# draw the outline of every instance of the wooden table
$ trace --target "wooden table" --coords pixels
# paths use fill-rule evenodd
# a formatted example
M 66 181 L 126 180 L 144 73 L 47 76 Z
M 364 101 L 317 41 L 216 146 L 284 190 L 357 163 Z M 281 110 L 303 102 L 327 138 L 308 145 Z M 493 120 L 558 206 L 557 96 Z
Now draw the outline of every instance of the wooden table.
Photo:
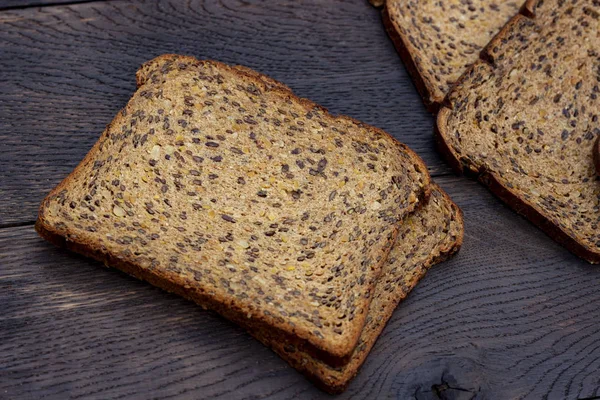
M 61 399 L 74 398 L 289 399 L 328 398 L 288 365 L 231 323 L 186 301 L 92 261 L 55 248 L 40 239 L 32 229 L 39 201 L 81 160 L 105 126 L 135 90 L 134 74 L 140 63 L 162 53 L 175 52 L 250 66 L 288 84 L 298 93 L 328 107 L 332 112 L 346 114 L 384 129 L 417 151 L 427 161 L 432 175 L 465 211 L 466 235 L 462 251 L 450 261 L 433 268 L 394 315 L 357 378 L 340 398 L 371 399 L 593 399 L 600 395 L 600 269 L 579 260 L 507 208 L 478 183 L 453 175 L 435 151 L 432 133 L 433 117 L 427 113 L 381 24 L 380 14 L 363 0 L 200 1 L 188 0 L 122 1 L 0 0 L 0 399 Z

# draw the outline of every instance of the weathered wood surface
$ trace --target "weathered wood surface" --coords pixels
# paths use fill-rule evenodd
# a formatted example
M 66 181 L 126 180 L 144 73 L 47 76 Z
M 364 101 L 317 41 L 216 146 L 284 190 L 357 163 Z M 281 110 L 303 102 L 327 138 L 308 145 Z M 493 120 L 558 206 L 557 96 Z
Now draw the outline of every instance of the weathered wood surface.
M 175 52 L 250 66 L 286 83 L 299 94 L 327 107 L 333 112 L 346 114 L 384 129 L 416 150 L 436 174 L 450 171 L 434 151 L 432 131 L 433 118 L 425 109 L 382 26 L 379 12 L 364 1 L 293 1 L 279 2 L 209 1 L 115 1 L 6 11 L 0 13 L 0 94 L 0 145 L 3 152 L 0 162 L 0 225 L 14 224 L 34 220 L 39 203 L 45 194 L 70 172 L 83 157 L 115 114 L 126 102 L 135 89 L 135 71 L 141 63 L 162 53 Z
M 507 208 L 475 182 L 452 176 L 433 148 L 432 117 L 425 110 L 382 27 L 378 12 L 362 1 L 273 1 L 269 2 L 172 0 L 95 2 L 50 6 L 51 0 L 0 0 L 0 399 L 76 398 L 289 399 L 329 398 L 238 327 L 186 301 L 89 260 L 54 248 L 36 236 L 31 225 L 41 198 L 75 166 L 135 89 L 134 74 L 139 63 L 165 52 L 176 52 L 248 65 L 285 82 L 298 93 L 330 108 L 335 113 L 344 113 L 383 128 L 415 149 L 466 214 L 466 236 L 463 250 L 452 260 L 434 268 L 396 312 L 359 375 L 341 399 L 600 399 L 600 270 L 579 260 Z M 45 7 L 14 8 L 32 4 Z
M 576 399 L 600 395 L 600 333 L 597 326 L 600 319 L 600 269 L 580 261 L 500 203 L 477 183 L 453 176 L 437 179 L 465 211 L 466 235 L 463 249 L 454 259 L 433 268 L 394 315 L 357 378 L 339 399 Z M 90 260 L 59 250 L 41 240 L 29 226 L 0 230 L 0 398 L 83 398 L 282 399 L 327 398 L 292 368 L 237 327 L 191 303 Z

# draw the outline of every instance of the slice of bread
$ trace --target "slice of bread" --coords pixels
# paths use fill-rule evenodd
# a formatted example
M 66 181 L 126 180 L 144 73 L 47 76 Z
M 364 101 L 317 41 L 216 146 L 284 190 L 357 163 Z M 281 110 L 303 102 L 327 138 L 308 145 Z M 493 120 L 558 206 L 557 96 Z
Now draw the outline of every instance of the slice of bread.
M 433 112 L 437 110 L 451 87 L 465 71 L 467 67 L 478 59 L 479 53 L 508 20 L 518 12 L 521 1 L 501 1 L 483 0 L 463 1 L 453 0 L 449 1 L 425 0 L 386 0 L 383 15 L 383 20 L 386 28 L 428 109 Z
M 448 97 L 448 106 L 441 110 L 436 120 L 440 146 L 456 170 L 472 172 L 503 200 L 577 255 L 593 263 L 600 263 L 600 182 L 595 172 L 592 147 L 600 133 L 600 3 L 571 0 L 546 0 L 538 2 L 533 19 L 523 15 L 516 15 L 489 45 L 483 55 L 485 59 L 475 63 Z
M 370 306 L 366 324 L 361 335 L 359 343 L 347 365 L 335 369 L 321 361 L 272 336 L 270 332 L 254 332 L 253 335 L 314 382 L 325 391 L 332 393 L 338 393 L 344 390 L 364 362 L 397 305 L 403 300 L 431 266 L 446 259 L 458 251 L 462 243 L 464 228 L 461 211 L 438 185 L 432 185 L 432 192 L 429 202 L 418 211 L 408 217 L 384 267 Z
M 404 216 L 414 211 L 429 195 L 429 178 L 425 164 L 416 154 L 384 132 L 344 116 L 334 116 L 308 100 L 298 98 L 283 85 L 248 69 L 177 55 L 163 55 L 143 65 L 137 74 L 138 90 L 110 124 L 84 160 L 42 203 L 35 229 L 49 241 L 97 259 L 169 291 L 176 292 L 251 328 L 268 328 L 300 347 L 335 365 L 346 361 L 357 343 L 377 279 Z

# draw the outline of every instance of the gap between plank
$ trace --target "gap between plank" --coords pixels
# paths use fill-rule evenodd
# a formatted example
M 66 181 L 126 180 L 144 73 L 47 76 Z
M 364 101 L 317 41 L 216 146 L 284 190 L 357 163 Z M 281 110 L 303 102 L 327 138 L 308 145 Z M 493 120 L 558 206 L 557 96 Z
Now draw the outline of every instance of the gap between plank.
M 440 172 L 434 173 L 436 172 L 430 172 L 430 177 L 432 178 L 451 177 L 461 177 L 465 179 L 470 179 L 461 174 L 457 174 L 451 171 L 448 172 Z
M 0 225 L 0 230 L 4 229 L 8 229 L 18 227 L 23 227 L 27 226 L 34 225 L 36 221 L 34 219 L 33 221 L 29 221 L 19 222 L 4 224 Z
M 2 7 L 0 5 L 0 12 L 5 11 L 19 10 L 31 8 L 41 8 L 61 6 L 67 6 L 87 3 L 100 2 L 107 2 L 112 0 L 74 0 L 65 2 L 57 3 L 47 3 L 19 5 Z

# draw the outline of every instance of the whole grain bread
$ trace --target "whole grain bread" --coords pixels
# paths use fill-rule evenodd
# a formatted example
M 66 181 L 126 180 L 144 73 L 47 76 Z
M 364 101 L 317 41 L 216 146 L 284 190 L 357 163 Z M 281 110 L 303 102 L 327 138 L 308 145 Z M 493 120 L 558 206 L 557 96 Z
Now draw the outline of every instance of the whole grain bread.
M 110 124 L 78 167 L 48 195 L 41 205 L 35 229 L 49 241 L 97 259 L 165 289 L 180 294 L 251 329 L 267 328 L 300 348 L 334 365 L 345 362 L 358 342 L 376 281 L 404 216 L 414 211 L 429 195 L 429 177 L 425 165 L 416 154 L 380 130 L 344 116 L 334 116 L 308 100 L 298 98 L 282 84 L 247 69 L 184 56 L 163 55 L 143 65 L 137 73 L 138 90 Z
M 433 183 L 431 197 L 426 205 L 408 217 L 384 267 L 371 302 L 366 323 L 357 346 L 348 364 L 334 368 L 314 357 L 299 350 L 292 344 L 283 342 L 268 331 L 255 331 L 253 335 L 314 382 L 325 391 L 332 393 L 342 392 L 359 370 L 396 307 L 409 293 L 431 266 L 448 258 L 459 250 L 462 242 L 464 228 L 461 211 L 441 188 Z
M 478 59 L 479 53 L 508 20 L 518 12 L 521 1 L 470 0 L 466 1 L 458 0 L 445 1 L 431 0 L 386 0 L 383 15 L 384 24 L 428 109 L 433 112 L 437 110 L 451 87 L 466 70 L 468 66 Z
M 596 1 L 560 0 L 545 0 L 530 4 L 536 16 L 516 15 L 490 43 L 482 55 L 484 59 L 474 64 L 448 96 L 448 106 L 441 109 L 437 119 L 437 127 L 440 145 L 456 170 L 473 173 L 503 200 L 577 255 L 593 263 L 600 263 L 600 182 L 594 167 L 593 146 L 600 133 L 600 36 L 600 3 Z

